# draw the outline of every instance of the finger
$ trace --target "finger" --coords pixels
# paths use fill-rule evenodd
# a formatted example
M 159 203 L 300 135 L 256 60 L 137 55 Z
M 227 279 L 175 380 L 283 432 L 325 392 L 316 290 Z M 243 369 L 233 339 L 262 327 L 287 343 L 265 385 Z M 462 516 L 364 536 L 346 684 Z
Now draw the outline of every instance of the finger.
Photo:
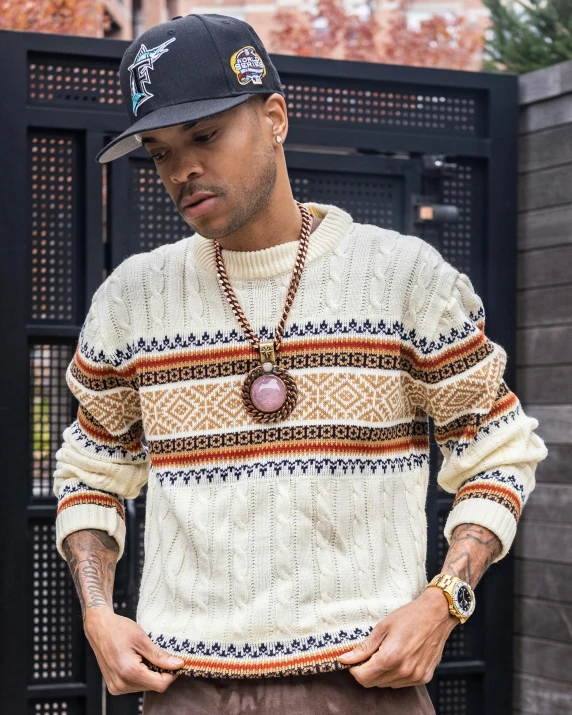
M 395 689 L 423 685 L 427 684 L 432 678 L 432 673 L 428 670 L 427 672 L 419 673 L 415 672 L 411 675 L 409 677 L 403 678 L 398 677 L 393 679 L 388 678 L 384 675 L 381 676 L 379 686 L 382 687 L 390 687 Z
M 357 681 L 365 687 L 372 687 L 379 678 L 385 677 L 389 679 L 394 679 L 397 677 L 393 669 L 389 669 L 379 658 L 377 652 L 368 660 L 349 668 L 351 674 Z
M 383 641 L 384 636 L 379 629 L 375 628 L 374 629 L 365 640 L 361 642 L 350 651 L 338 656 L 338 660 L 343 664 L 349 664 L 363 661 L 371 657 L 376 652 Z
M 399 678 L 395 672 L 393 671 L 387 673 L 383 673 L 376 678 L 374 674 L 367 678 L 367 687 L 392 688 L 397 688 L 408 687 L 418 683 L 413 683 L 411 678 Z M 365 676 L 359 675 L 360 680 Z
M 153 642 L 146 634 L 142 634 L 140 638 L 135 644 L 135 650 L 152 664 L 160 668 L 174 670 L 180 668 L 184 665 L 184 660 L 169 653 Z
M 119 674 L 118 678 L 105 680 L 109 691 L 112 695 L 120 695 L 150 690 L 163 693 L 176 678 L 170 673 L 156 673 L 148 669 L 145 665 L 140 662 L 135 666 L 131 667 L 127 673 Z
M 163 692 L 173 683 L 176 678 L 173 674 L 164 672 L 160 673 L 149 670 L 143 663 L 139 663 L 139 667 L 131 673 L 130 677 L 126 679 L 124 692 L 134 692 L 150 690 L 158 692 Z
M 373 685 L 377 687 L 388 687 L 397 689 L 407 687 L 423 685 L 429 682 L 433 675 L 433 670 L 428 670 L 421 666 L 417 666 L 412 672 L 403 672 L 403 669 L 393 669 L 382 674 L 374 680 Z
M 141 669 L 138 674 L 135 684 L 140 691 L 149 690 L 160 692 L 164 692 L 175 680 L 177 676 L 171 673 L 158 673 L 150 670 L 141 662 Z

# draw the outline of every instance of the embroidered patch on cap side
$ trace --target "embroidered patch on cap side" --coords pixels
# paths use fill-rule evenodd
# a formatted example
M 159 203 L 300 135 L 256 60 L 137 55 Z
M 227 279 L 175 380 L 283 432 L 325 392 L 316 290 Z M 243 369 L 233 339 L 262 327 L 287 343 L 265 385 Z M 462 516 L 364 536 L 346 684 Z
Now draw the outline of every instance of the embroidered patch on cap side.
M 171 38 L 160 45 L 154 48 L 148 50 L 144 44 L 142 44 L 137 54 L 133 63 L 128 69 L 130 72 L 130 86 L 132 98 L 132 110 L 135 117 L 141 104 L 154 96 L 153 94 L 148 91 L 146 85 L 151 83 L 149 72 L 153 67 L 158 58 L 168 51 L 167 46 L 176 40 L 176 38 Z
M 262 60 L 253 46 L 245 46 L 233 54 L 230 61 L 230 65 L 235 73 L 240 84 L 245 85 L 251 82 L 258 85 L 262 85 L 262 79 L 266 73 L 266 68 Z

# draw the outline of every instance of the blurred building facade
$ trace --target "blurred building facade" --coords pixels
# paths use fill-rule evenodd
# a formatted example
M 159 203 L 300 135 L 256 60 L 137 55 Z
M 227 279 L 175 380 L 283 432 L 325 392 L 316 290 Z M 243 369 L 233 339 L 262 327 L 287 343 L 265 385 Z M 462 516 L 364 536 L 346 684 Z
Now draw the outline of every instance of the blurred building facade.
M 308 3 L 303 0 L 197 0 L 114 0 L 104 0 L 108 28 L 105 36 L 121 39 L 133 39 L 149 28 L 176 16 L 192 13 L 218 13 L 232 16 L 244 20 L 253 26 L 265 44 L 272 51 L 271 34 L 274 24 L 274 15 L 279 8 L 308 8 Z M 435 14 L 457 13 L 487 27 L 489 14 L 480 0 L 412 0 L 407 13 L 408 23 L 411 27 L 417 27 L 421 21 Z M 393 0 L 347 0 L 346 6 L 358 13 L 369 12 L 369 5 L 375 3 L 375 12 L 380 21 L 399 4 Z

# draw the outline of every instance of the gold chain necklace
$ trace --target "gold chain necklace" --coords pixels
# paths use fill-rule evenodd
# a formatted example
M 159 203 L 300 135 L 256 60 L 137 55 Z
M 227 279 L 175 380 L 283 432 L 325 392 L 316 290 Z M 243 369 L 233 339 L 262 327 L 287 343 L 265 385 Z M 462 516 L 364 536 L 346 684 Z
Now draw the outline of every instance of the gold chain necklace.
M 234 314 L 252 346 L 259 353 L 260 363 L 249 372 L 242 388 L 242 397 L 248 413 L 258 422 L 272 422 L 287 418 L 291 413 L 296 403 L 298 394 L 296 384 L 288 371 L 276 364 L 276 354 L 281 346 L 286 320 L 299 284 L 306 256 L 313 219 L 307 208 L 301 202 L 296 202 L 302 214 L 302 224 L 300 240 L 293 271 L 282 315 L 272 341 L 261 341 L 255 333 L 239 303 L 232 288 L 224 265 L 220 246 L 217 240 L 214 240 L 217 274 L 223 292 Z

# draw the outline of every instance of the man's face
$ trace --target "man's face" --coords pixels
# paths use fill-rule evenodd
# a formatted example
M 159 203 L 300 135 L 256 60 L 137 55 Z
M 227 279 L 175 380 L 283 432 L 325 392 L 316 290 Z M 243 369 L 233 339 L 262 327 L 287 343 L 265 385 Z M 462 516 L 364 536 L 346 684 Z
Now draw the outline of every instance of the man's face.
M 207 238 L 222 238 L 239 229 L 268 204 L 276 182 L 277 162 L 269 131 L 264 131 L 264 115 L 262 106 L 255 98 L 209 119 L 202 120 L 193 125 L 179 125 L 142 134 L 142 143 L 147 149 L 168 192 L 184 220 L 195 230 Z M 191 204 L 202 198 L 195 206 Z

